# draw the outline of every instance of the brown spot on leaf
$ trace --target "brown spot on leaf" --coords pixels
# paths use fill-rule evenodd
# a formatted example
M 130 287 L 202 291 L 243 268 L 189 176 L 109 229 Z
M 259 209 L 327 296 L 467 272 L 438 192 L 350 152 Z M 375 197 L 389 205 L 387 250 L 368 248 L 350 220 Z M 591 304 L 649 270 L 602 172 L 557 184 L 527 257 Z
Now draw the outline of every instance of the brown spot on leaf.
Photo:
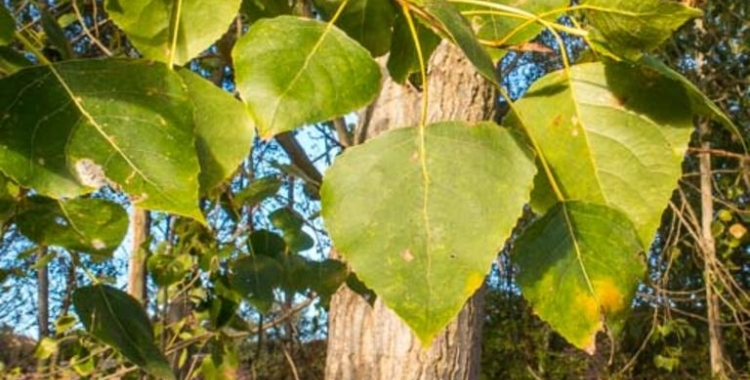
M 409 249 L 405 249 L 405 250 L 401 252 L 401 256 L 406 262 L 410 262 L 414 260 L 414 257 L 412 253 Z
M 552 124 L 553 127 L 558 127 L 561 125 L 563 118 L 564 117 L 560 114 L 555 117 Z

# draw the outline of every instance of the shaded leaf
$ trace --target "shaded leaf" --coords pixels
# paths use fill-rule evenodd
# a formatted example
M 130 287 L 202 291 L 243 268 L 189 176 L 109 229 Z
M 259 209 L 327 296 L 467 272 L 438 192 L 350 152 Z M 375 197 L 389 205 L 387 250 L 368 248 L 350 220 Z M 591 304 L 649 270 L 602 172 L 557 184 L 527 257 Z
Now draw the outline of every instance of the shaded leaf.
M 60 54 L 62 59 L 71 59 L 74 55 L 72 47 L 65 33 L 55 17 L 50 14 L 49 10 L 45 7 L 40 7 L 40 22 L 43 30 L 52 47 L 54 47 Z
M 4 4 L 0 4 L 0 46 L 4 46 L 9 44 L 12 40 L 15 33 L 15 20 Z
M 15 209 L 17 192 L 16 186 L 11 182 L 0 172 L 0 226 L 12 215 Z
M 255 127 L 243 103 L 237 100 L 230 94 L 196 74 L 186 69 L 177 71 L 187 86 L 187 90 L 193 106 L 193 119 L 195 124 L 196 148 L 201 169 L 199 178 L 201 194 L 207 194 L 231 176 L 244 159 L 248 157 L 255 133 Z
M 638 254 L 643 251 L 634 228 L 625 215 L 609 207 L 579 202 L 563 202 L 554 207 L 542 218 L 536 221 L 524 231 L 515 243 L 511 258 L 519 268 L 517 280 L 524 296 L 531 304 L 535 313 L 548 323 L 572 344 L 593 354 L 596 348 L 596 333 L 603 330 L 605 320 L 612 331 L 617 334 L 629 310 L 638 285 L 645 272 L 645 266 Z
M 166 359 L 155 344 L 153 331 L 148 317 L 139 302 L 124 292 L 106 285 L 94 285 L 80 288 L 75 291 L 72 298 L 75 311 L 88 332 L 98 339 L 114 348 L 129 360 L 140 367 L 152 376 L 163 379 L 174 379 L 175 377 Z
M 273 212 L 269 215 L 269 219 L 274 226 L 282 231 L 284 239 L 289 249 L 295 252 L 300 252 L 314 247 L 314 241 L 303 229 L 305 222 L 304 218 L 295 211 L 289 208 L 282 208 Z
M 232 275 L 230 278 L 230 284 L 231 288 L 238 292 L 261 312 L 269 312 L 274 300 L 273 289 L 279 285 L 283 274 L 283 269 L 276 259 L 267 256 L 259 255 L 252 255 L 240 258 L 234 261 L 231 266 Z
M 662 0 L 587 0 L 582 3 L 586 10 L 586 16 L 596 30 L 592 37 L 596 43 L 591 46 L 595 48 L 603 47 L 610 53 L 630 59 L 636 59 L 643 53 L 651 50 L 659 46 L 671 36 L 674 31 L 690 19 L 702 16 L 702 11 L 689 7 L 681 2 Z
M 415 0 L 414 3 L 421 7 L 428 14 L 436 19 L 440 25 L 441 32 L 446 33 L 448 38 L 457 46 L 459 47 L 481 75 L 494 84 L 499 87 L 498 79 L 496 75 L 494 63 L 482 45 L 480 44 L 469 23 L 459 12 L 457 8 L 451 3 L 445 0 Z
M 395 22 L 391 44 L 390 52 L 387 63 L 387 68 L 391 78 L 398 83 L 404 84 L 409 77 L 410 74 L 419 72 L 419 62 L 415 42 L 405 18 L 402 14 L 398 14 Z M 441 41 L 441 38 L 421 23 L 417 22 L 415 26 L 421 51 L 426 61 L 430 57 Z
M 254 206 L 266 199 L 272 197 L 277 194 L 277 193 L 281 187 L 282 183 L 277 177 L 264 177 L 256 179 L 248 185 L 248 187 L 237 193 L 234 197 L 234 201 L 239 205 Z
M 269 18 L 278 16 L 292 14 L 292 9 L 289 0 L 243 0 L 240 11 L 247 17 L 247 21 L 251 23 L 262 18 Z
M 210 10 L 203 0 L 177 0 L 173 1 L 153 0 L 106 0 L 105 8 L 115 24 L 125 32 L 129 39 L 145 58 L 182 65 L 189 61 L 208 48 L 226 32 L 239 11 L 242 0 L 224 0 L 210 3 Z M 173 42 L 176 37 L 176 44 L 173 51 Z M 169 61 L 171 55 L 174 61 Z
M 420 156 L 420 139 L 417 127 L 392 130 L 362 145 L 346 150 L 328 171 L 322 189 L 322 215 L 337 250 L 367 286 L 374 290 L 412 329 L 426 346 L 456 316 L 468 298 L 480 287 L 491 264 L 510 233 L 528 199 L 535 170 L 532 160 L 509 132 L 490 122 L 470 126 L 461 122 L 447 122 L 427 125 L 424 137 L 424 156 Z
M 349 0 L 336 22 L 337 26 L 355 40 L 370 51 L 373 56 L 379 56 L 388 52 L 391 44 L 391 36 L 396 12 L 392 2 L 380 0 Z M 344 0 L 314 0 L 316 7 L 324 13 L 326 19 L 330 19 L 342 4 Z
M 106 184 L 122 188 L 139 207 L 170 212 L 203 221 L 203 217 L 198 207 L 198 180 L 199 166 L 194 147 L 192 110 L 181 79 L 163 64 L 134 60 L 83 60 L 28 68 L 0 81 L 0 169 L 19 184 L 55 198 L 76 196 Z
M 662 212 L 681 174 L 681 164 L 693 126 L 689 100 L 683 91 L 670 80 L 640 68 L 623 64 L 590 63 L 572 66 L 569 77 L 565 70 L 552 73 L 535 82 L 514 108 L 517 113 L 508 116 L 508 123 L 526 130 L 536 146 L 540 159 L 546 161 L 553 177 L 536 181 L 537 185 L 548 183 L 557 185 L 564 200 L 578 200 L 606 205 L 623 211 L 636 227 L 643 246 L 649 246 L 660 223 Z M 554 192 L 539 190 L 532 195 L 545 194 L 548 198 Z M 534 200 L 531 204 L 550 203 L 549 199 L 545 201 Z
M 288 16 L 282 16 L 272 19 L 263 19 L 253 24 L 245 35 L 239 39 L 233 51 L 237 88 L 254 118 L 262 138 L 269 138 L 276 134 L 294 129 L 304 124 L 324 121 L 358 109 L 372 101 L 380 90 L 380 69 L 367 50 L 336 28 L 318 21 Z
M 283 257 L 287 252 L 286 244 L 283 238 L 277 234 L 267 230 L 257 230 L 250 235 L 249 240 L 251 253 L 254 255 L 262 255 L 277 259 Z
M 21 233 L 38 244 L 42 245 L 57 246 L 76 251 L 85 252 L 98 256 L 111 257 L 113 252 L 121 243 L 127 233 L 128 223 L 128 216 L 125 210 L 118 204 L 107 200 L 90 198 L 80 199 L 56 200 L 44 197 L 35 196 L 25 199 L 22 203 L 16 220 Z
M 32 66 L 32 63 L 22 54 L 14 49 L 7 47 L 0 46 L 0 74 L 4 74 L 9 75 L 14 73 L 22 69 L 22 68 Z

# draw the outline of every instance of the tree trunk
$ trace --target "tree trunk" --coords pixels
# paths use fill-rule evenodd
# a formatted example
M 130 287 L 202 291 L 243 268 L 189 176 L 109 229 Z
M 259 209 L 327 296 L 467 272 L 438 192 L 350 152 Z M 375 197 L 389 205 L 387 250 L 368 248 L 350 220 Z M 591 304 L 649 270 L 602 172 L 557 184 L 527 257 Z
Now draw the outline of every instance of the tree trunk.
M 148 237 L 150 220 L 148 211 L 135 207 L 133 208 L 131 223 L 132 247 L 128 265 L 128 293 L 140 302 L 145 304 L 147 300 L 147 270 L 146 266 L 147 254 L 146 250 L 141 249 L 142 245 Z
M 326 380 L 473 380 L 479 377 L 484 294 L 483 290 L 478 291 L 465 306 L 456 320 L 438 335 L 431 347 L 422 347 L 418 339 L 399 318 L 378 299 L 372 308 L 363 298 L 343 286 L 332 298 L 329 316 Z M 469 121 L 492 120 L 495 101 L 493 88 L 478 75 L 460 51 L 450 45 L 442 44 L 432 57 L 429 73 L 429 122 L 448 120 L 464 120 Z M 392 128 L 418 125 L 421 109 L 421 93 L 412 87 L 399 85 L 386 78 L 381 95 L 373 106 L 371 115 L 363 115 L 361 135 L 371 137 Z

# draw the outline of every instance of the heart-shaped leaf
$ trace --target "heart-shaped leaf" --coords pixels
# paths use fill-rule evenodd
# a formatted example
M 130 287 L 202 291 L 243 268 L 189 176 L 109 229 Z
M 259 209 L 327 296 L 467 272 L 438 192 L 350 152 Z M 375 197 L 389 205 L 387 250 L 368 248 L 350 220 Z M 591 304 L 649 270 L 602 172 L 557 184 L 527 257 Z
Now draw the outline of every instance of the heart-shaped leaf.
M 288 16 L 281 16 L 276 18 L 257 21 L 237 43 L 233 51 L 237 88 L 254 118 L 262 138 L 269 138 L 276 134 L 294 129 L 308 123 L 321 122 L 356 110 L 372 101 L 380 90 L 380 69 L 367 50 L 334 26 L 317 21 Z
M 124 189 L 139 207 L 161 210 L 203 220 L 198 204 L 198 180 L 199 166 L 194 144 L 192 108 L 181 79 L 163 64 L 136 60 L 84 60 L 28 68 L 0 81 L 0 169 L 18 183 L 53 198 L 72 197 L 107 184 Z
M 25 200 L 21 205 L 17 221 L 20 232 L 38 244 L 58 246 L 76 251 L 86 252 L 101 257 L 111 257 L 112 253 L 121 243 L 127 233 L 128 223 L 128 215 L 120 205 L 107 200 L 90 198 L 82 199 L 56 200 L 39 196 L 35 196 Z
M 532 160 L 507 131 L 492 123 L 481 123 L 471 127 L 459 121 L 428 125 L 425 129 L 423 146 L 418 127 L 392 130 L 362 145 L 347 150 L 327 172 L 322 189 L 322 214 L 335 246 L 363 282 L 375 291 L 415 332 L 426 346 L 456 316 L 468 298 L 480 287 L 489 268 L 511 231 L 528 199 L 535 170 Z
M 660 76 L 652 71 L 629 65 L 592 63 L 573 66 L 569 72 L 559 71 L 545 76 L 532 85 L 525 96 L 514 105 L 515 114 L 510 115 L 508 123 L 526 130 L 537 149 L 540 157 L 551 171 L 538 174 L 554 177 L 536 181 L 540 186 L 546 183 L 557 187 L 562 198 L 549 201 L 535 200 L 532 204 L 553 204 L 560 200 L 578 200 L 610 206 L 626 214 L 636 227 L 643 247 L 649 246 L 659 225 L 663 208 L 670 196 L 681 174 L 681 164 L 693 126 L 689 100 L 684 91 L 671 80 Z M 538 185 L 533 196 L 545 194 L 549 197 L 556 195 L 554 191 L 542 191 Z
M 105 8 L 115 24 L 125 32 L 129 39 L 145 58 L 182 65 L 208 48 L 225 33 L 240 9 L 241 0 L 224 0 L 210 3 L 210 9 L 206 8 L 208 4 L 200 0 L 106 0 Z
M 155 344 L 153 330 L 147 315 L 140 304 L 133 298 L 123 291 L 104 285 L 94 285 L 80 288 L 75 291 L 72 298 L 75 310 L 81 321 L 89 333 L 106 344 L 114 348 L 129 360 L 153 376 L 160 379 L 174 379 L 175 377 L 166 359 Z
M 628 312 L 638 284 L 645 272 L 645 266 L 638 254 L 643 251 L 633 226 L 624 214 L 609 207 L 579 202 L 563 202 L 554 207 L 541 219 L 536 221 L 524 231 L 515 243 L 512 255 L 513 262 L 520 268 L 516 278 L 525 298 L 529 300 L 535 312 L 571 343 L 592 353 L 596 347 L 596 334 L 604 328 L 605 320 L 610 329 L 616 333 Z
M 651 50 L 659 46 L 671 36 L 674 31 L 690 19 L 702 16 L 702 11 L 690 7 L 681 2 L 665 0 L 585 0 L 582 5 L 586 11 L 586 16 L 596 31 L 592 39 L 594 48 L 604 47 L 606 53 L 624 57 L 630 59 L 637 59 L 643 53 Z
M 387 53 L 390 47 L 392 30 L 396 13 L 392 2 L 379 0 L 349 0 L 336 22 L 337 26 L 371 52 L 373 56 L 379 56 Z M 324 12 L 328 19 L 336 12 L 344 0 L 314 0 L 316 7 Z
M 201 168 L 201 172 L 199 178 L 201 194 L 206 194 L 231 176 L 244 159 L 248 157 L 255 133 L 255 127 L 243 103 L 239 101 L 223 90 L 189 70 L 183 69 L 178 72 L 187 86 L 188 93 L 193 105 L 193 120 L 195 125 L 196 147 Z

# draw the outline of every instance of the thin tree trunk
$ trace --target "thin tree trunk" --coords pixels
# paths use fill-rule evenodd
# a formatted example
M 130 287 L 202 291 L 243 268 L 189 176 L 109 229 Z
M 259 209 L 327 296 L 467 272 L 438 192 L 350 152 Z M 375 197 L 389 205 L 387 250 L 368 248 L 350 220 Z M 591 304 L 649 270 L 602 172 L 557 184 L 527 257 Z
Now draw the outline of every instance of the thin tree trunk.
M 37 269 L 37 278 L 38 286 L 37 290 L 38 310 L 39 340 L 50 335 L 49 326 L 49 280 L 48 265 L 44 264 Z M 37 262 L 44 260 L 46 255 L 48 254 L 47 247 L 41 245 L 37 258 Z
M 403 322 L 378 299 L 372 308 L 364 299 L 343 286 L 332 298 L 329 316 L 326 380 L 478 380 L 481 349 L 481 331 L 483 320 L 484 290 L 479 291 L 470 300 L 455 321 L 439 334 L 431 347 L 422 347 L 419 341 Z M 431 60 L 429 84 L 429 121 L 452 120 L 492 120 L 495 101 L 492 87 L 476 73 L 464 56 L 452 46 L 445 44 L 438 48 Z M 410 86 L 401 86 L 386 79 L 380 96 L 372 109 L 371 118 L 362 122 L 367 130 L 359 133 L 370 137 L 393 128 L 417 125 L 420 115 L 422 94 Z
M 700 167 L 701 211 L 701 239 L 700 246 L 703 252 L 704 260 L 704 277 L 706 296 L 706 303 L 709 339 L 711 374 L 718 379 L 726 379 L 722 346 L 722 339 L 720 325 L 720 301 L 715 288 L 716 278 L 715 264 L 717 263 L 715 242 L 711 226 L 712 226 L 714 211 L 712 193 L 712 170 L 710 150 L 710 143 L 706 141 L 701 143 L 702 152 L 699 157 Z M 708 123 L 704 121 L 699 125 L 701 138 L 708 133 Z
M 147 251 L 141 248 L 143 244 L 147 239 L 149 234 L 150 217 L 148 211 L 134 207 L 132 214 L 131 225 L 132 243 L 130 256 L 128 266 L 128 293 L 143 304 L 147 303 L 147 271 L 146 267 Z

